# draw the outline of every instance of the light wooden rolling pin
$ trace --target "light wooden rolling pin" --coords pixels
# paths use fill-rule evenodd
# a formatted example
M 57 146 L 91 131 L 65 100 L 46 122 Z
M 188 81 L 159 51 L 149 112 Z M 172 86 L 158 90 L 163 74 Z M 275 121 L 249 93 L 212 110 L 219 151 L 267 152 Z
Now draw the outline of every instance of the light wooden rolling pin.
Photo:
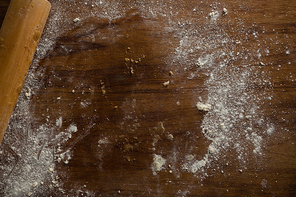
M 19 95 L 23 87 L 27 72 L 29 68 L 48 16 L 51 6 L 47 0 L 11 0 L 10 4 L 8 9 L 0 31 L 0 143 L 1 143 L 12 113 L 16 104 Z

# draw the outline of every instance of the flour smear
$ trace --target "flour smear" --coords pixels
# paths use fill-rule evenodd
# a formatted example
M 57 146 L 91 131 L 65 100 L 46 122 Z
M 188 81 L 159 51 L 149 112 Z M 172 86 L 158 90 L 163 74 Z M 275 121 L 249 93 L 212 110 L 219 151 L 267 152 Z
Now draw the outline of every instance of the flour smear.
M 173 37 L 179 39 L 179 46 L 163 61 L 174 75 L 181 75 L 186 79 L 190 80 L 200 76 L 206 76 L 204 87 L 208 94 L 201 95 L 196 89 L 195 98 L 191 102 L 196 109 L 205 113 L 200 127 L 196 128 L 209 140 L 208 151 L 201 159 L 197 159 L 192 148 L 185 156 L 176 150 L 173 155 L 165 154 L 152 154 L 150 170 L 154 176 L 160 176 L 159 173 L 167 170 L 171 173 L 178 171 L 186 171 L 195 175 L 197 179 L 205 179 L 208 175 L 207 168 L 212 167 L 222 171 L 216 163 L 228 165 L 232 162 L 224 156 L 231 151 L 233 156 L 241 164 L 236 168 L 241 172 L 248 168 L 247 162 L 248 158 L 261 158 L 265 140 L 275 131 L 274 126 L 262 114 L 261 105 L 268 96 L 264 91 L 258 92 L 247 87 L 249 83 L 255 80 L 259 83 L 268 83 L 268 73 L 264 73 L 257 67 L 264 52 L 263 44 L 255 38 L 260 32 L 246 29 L 242 21 L 231 28 L 238 33 L 234 37 L 228 34 L 228 27 L 221 25 L 220 20 L 231 20 L 231 9 L 225 4 L 216 3 L 208 5 L 199 1 L 189 14 L 181 5 L 170 4 L 157 1 L 138 1 L 130 4 L 130 8 L 138 7 L 139 11 L 144 17 L 168 21 L 164 31 L 173 32 Z M 0 148 L 0 196 L 36 196 L 53 191 L 60 191 L 55 195 L 64 195 L 64 190 L 55 169 L 56 162 L 68 163 L 72 156 L 71 148 L 63 149 L 63 144 L 70 140 L 73 133 L 81 132 L 74 121 L 64 130 L 60 130 L 65 120 L 63 116 L 53 117 L 44 113 L 42 118 L 46 121 L 33 130 L 34 118 L 30 113 L 35 105 L 31 101 L 35 91 L 39 89 L 41 85 L 37 79 L 43 76 L 44 71 L 38 68 L 40 60 L 44 58 L 53 48 L 57 37 L 89 17 L 112 20 L 122 17 L 126 11 L 119 1 L 82 1 L 78 3 L 68 0 L 52 2 L 52 10 L 36 53 L 35 58 L 29 71 L 25 85 L 19 99 L 3 141 Z M 77 12 L 76 18 L 67 18 L 67 13 L 87 6 L 91 7 L 94 11 L 86 12 Z M 182 10 L 189 16 L 194 16 L 192 20 L 184 20 L 178 15 Z M 248 46 L 247 39 L 256 39 L 256 46 Z M 97 147 L 109 142 L 107 138 L 98 142 Z M 259 131 L 258 126 L 265 129 L 263 133 Z M 81 103 L 82 106 L 87 107 L 87 103 Z M 191 192 L 180 192 L 184 195 Z M 199 21 L 205 25 L 199 26 Z M 170 137 L 173 143 L 175 137 Z M 78 190 L 83 189 L 83 185 Z

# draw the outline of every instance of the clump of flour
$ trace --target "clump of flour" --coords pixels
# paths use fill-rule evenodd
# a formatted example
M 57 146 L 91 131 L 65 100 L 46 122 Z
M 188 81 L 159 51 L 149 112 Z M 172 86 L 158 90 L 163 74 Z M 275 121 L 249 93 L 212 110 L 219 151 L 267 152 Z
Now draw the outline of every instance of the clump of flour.
M 161 155 L 153 154 L 153 162 L 151 166 L 152 171 L 155 176 L 159 170 L 160 172 L 163 168 L 164 170 L 164 166 L 166 162 L 166 158 L 165 160 Z
M 203 111 L 209 111 L 211 109 L 211 105 L 209 104 L 205 104 L 198 102 L 196 105 L 198 110 Z

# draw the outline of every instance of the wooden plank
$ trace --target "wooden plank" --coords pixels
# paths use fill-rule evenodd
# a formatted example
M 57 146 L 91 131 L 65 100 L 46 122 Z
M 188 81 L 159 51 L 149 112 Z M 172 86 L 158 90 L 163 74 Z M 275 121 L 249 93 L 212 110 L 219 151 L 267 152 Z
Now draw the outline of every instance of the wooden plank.
M 77 196 L 295 196 L 295 151 L 296 64 L 295 41 L 295 6 L 292 0 L 253 1 L 241 2 L 236 0 L 215 2 L 177 1 L 85 1 L 60 2 L 52 0 L 52 11 L 22 92 L 3 141 L 1 161 L 3 194 L 27 194 L 31 192 L 33 196 L 47 195 L 58 196 L 64 195 Z M 199 103 L 212 105 L 209 111 L 199 111 L 195 105 Z M 228 14 L 223 16 L 222 9 L 227 8 Z M 168 81 L 169 85 L 164 88 L 163 83 Z

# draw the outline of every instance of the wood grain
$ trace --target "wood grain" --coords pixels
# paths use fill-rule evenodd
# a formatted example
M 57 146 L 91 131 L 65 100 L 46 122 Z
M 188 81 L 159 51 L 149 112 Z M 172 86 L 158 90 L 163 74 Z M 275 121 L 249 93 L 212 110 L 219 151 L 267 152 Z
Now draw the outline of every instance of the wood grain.
M 55 43 L 42 55 L 37 53 L 29 74 L 26 88 L 30 87 L 33 93 L 29 101 L 30 120 L 27 124 L 29 132 L 26 136 L 41 134 L 40 127 L 48 124 L 50 129 L 46 130 L 44 140 L 40 142 L 38 158 L 43 156 L 42 148 L 52 151 L 55 168 L 54 176 L 59 175 L 59 186 L 55 187 L 49 174 L 41 188 L 32 192 L 32 196 L 59 196 L 63 195 L 76 196 L 296 196 L 295 122 L 296 112 L 296 60 L 295 25 L 296 4 L 291 0 L 251 1 L 243 2 L 236 0 L 214 2 L 178 1 L 165 0 L 159 3 L 148 1 L 120 1 L 117 8 L 114 1 L 100 5 L 98 2 L 68 1 L 61 2 L 52 0 L 52 10 L 42 38 Z M 216 81 L 217 87 L 227 84 L 226 75 L 240 78 L 240 74 L 247 69 L 249 76 L 246 81 L 244 91 L 252 95 L 245 105 L 246 114 L 254 106 L 259 106 L 255 116 L 264 119 L 264 124 L 254 121 L 253 129 L 263 137 L 261 149 L 262 155 L 253 154 L 252 144 L 238 139 L 234 139 L 244 148 L 242 161 L 238 159 L 239 153 L 233 148 L 227 149 L 202 172 L 192 173 L 181 169 L 186 160 L 186 155 L 193 154 L 196 160 L 202 160 L 209 151 L 210 140 L 203 134 L 201 126 L 208 112 L 198 111 L 195 105 L 201 97 L 204 101 L 211 96 L 210 73 L 223 61 L 223 57 L 216 58 L 208 68 L 199 68 L 194 63 L 201 55 L 214 54 L 225 49 L 228 67 L 221 74 L 221 85 Z M 26 144 L 26 138 L 12 137 L 20 132 L 14 125 L 24 116 L 20 101 L 3 141 L 2 148 L 4 152 L 11 155 Z M 151 169 L 154 154 L 158 154 L 167 159 L 166 168 L 154 175 Z M 62 144 L 56 137 L 60 132 L 65 132 L 74 122 L 79 132 L 72 133 L 72 137 Z M 58 156 L 68 151 L 72 153 L 68 163 L 56 161 Z M 215 6 L 220 14 L 216 21 L 209 19 L 208 15 Z M 234 126 L 240 134 L 248 120 L 244 120 Z M 198 41 L 208 49 L 190 51 Z M 0 0 L 0 10 L 5 10 L 9 1 Z M 273 125 L 274 131 L 271 135 L 265 135 L 268 125 Z M 6 169 L 12 164 L 1 157 L 2 166 Z M 221 12 L 223 7 L 227 7 L 228 13 L 224 18 Z M 157 128 L 162 121 L 165 130 L 164 134 Z M 58 128 L 56 120 L 62 117 L 62 125 Z M 165 81 L 171 81 L 168 87 L 162 86 Z M 73 19 L 78 17 L 82 20 L 74 24 Z M 40 50 L 48 43 L 43 39 Z M 168 134 L 173 134 L 173 140 L 168 139 Z M 10 146 L 14 146 L 13 150 L 9 154 Z M 61 8 L 67 8 L 62 15 Z M 180 45 L 180 39 L 187 43 Z M 178 53 L 179 48 L 182 54 L 177 58 Z M 16 175 L 17 168 L 10 176 Z M 107 17 L 102 16 L 107 9 Z M 226 39 L 226 44 L 219 40 Z M 6 187 L 1 185 L 4 193 Z M 131 59 L 139 61 L 135 63 Z M 169 16 L 171 10 L 173 15 Z

